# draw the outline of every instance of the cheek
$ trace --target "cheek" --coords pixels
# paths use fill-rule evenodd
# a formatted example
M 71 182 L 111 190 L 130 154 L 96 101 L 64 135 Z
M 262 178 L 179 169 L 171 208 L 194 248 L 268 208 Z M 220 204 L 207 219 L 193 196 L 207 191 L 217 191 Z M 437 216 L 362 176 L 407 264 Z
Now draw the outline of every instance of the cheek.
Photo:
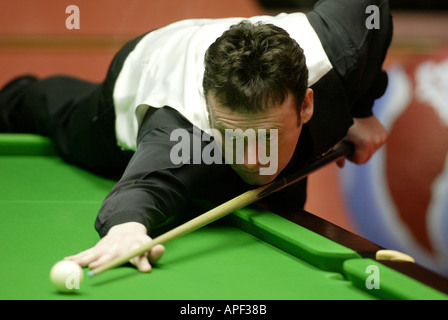
M 297 132 L 288 136 L 286 140 L 285 138 L 279 145 L 278 156 L 278 161 L 279 171 L 280 171 L 285 168 L 291 159 L 293 155 L 296 148 L 299 137 L 300 136 L 301 128 L 298 128 Z
M 295 149 L 289 146 L 287 147 L 283 147 L 279 149 L 278 154 L 278 166 L 279 172 L 285 168 L 291 159 Z

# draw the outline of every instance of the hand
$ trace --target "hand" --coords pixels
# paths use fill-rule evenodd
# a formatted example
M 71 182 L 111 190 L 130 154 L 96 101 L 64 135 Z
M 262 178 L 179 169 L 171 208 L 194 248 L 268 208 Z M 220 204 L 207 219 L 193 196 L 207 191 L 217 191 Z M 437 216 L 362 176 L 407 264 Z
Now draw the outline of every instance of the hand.
M 73 261 L 77 263 L 82 267 L 88 267 L 92 269 L 104 264 L 119 256 L 120 256 L 152 240 L 147 234 L 146 226 L 136 222 L 128 222 L 112 227 L 109 231 L 106 236 L 101 239 L 95 246 L 76 255 L 67 257 L 64 259 Z M 152 269 L 151 264 L 155 263 L 161 258 L 165 251 L 164 245 L 156 245 L 153 249 L 141 256 L 129 260 L 140 272 L 148 272 Z
M 354 123 L 349 129 L 346 138 L 344 139 L 354 144 L 355 150 L 352 156 L 348 157 L 348 160 L 357 164 L 365 164 L 373 155 L 377 150 L 385 144 L 387 137 L 387 132 L 375 115 L 365 118 L 355 118 Z M 345 163 L 345 159 L 337 162 L 338 166 L 342 168 Z

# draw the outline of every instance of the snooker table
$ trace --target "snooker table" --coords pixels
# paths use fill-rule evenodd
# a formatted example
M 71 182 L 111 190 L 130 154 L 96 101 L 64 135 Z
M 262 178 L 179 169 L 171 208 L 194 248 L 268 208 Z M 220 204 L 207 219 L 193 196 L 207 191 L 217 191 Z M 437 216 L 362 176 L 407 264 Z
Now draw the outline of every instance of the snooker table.
M 103 299 L 188 300 L 257 300 L 342 299 L 346 300 L 383 299 L 448 299 L 446 280 L 413 263 L 376 262 L 373 255 L 381 247 L 306 212 L 272 213 L 256 206 L 247 207 L 193 232 L 166 243 L 166 253 L 149 274 L 143 274 L 128 265 L 118 267 L 91 278 L 87 277 L 87 268 L 81 289 L 72 294 L 59 294 L 50 283 L 49 274 L 52 265 L 64 257 L 89 248 L 99 240 L 93 226 L 94 220 L 104 198 L 116 181 L 97 176 L 62 161 L 55 152 L 49 140 L 40 136 L 25 134 L 0 134 L 0 229 L 1 275 L 0 300 Z M 366 281 L 370 274 L 366 270 L 373 265 L 378 272 L 380 288 L 367 288 Z

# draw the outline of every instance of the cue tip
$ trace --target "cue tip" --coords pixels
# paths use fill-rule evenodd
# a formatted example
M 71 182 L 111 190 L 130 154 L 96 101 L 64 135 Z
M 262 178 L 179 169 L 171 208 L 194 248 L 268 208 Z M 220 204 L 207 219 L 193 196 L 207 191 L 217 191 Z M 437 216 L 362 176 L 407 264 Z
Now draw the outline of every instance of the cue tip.
M 94 274 L 93 270 L 91 270 L 87 272 L 88 277 L 91 278 L 95 276 L 95 272 Z

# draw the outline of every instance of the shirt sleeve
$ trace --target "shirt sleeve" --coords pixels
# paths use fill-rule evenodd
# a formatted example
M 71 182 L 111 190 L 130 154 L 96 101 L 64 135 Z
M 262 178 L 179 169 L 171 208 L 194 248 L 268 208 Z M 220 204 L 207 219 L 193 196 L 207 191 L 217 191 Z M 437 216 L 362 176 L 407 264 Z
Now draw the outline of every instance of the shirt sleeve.
M 230 198 L 247 187 L 228 165 L 212 164 L 194 164 L 189 158 L 185 158 L 183 163 L 175 164 L 170 158 L 170 154 L 173 147 L 179 141 L 171 141 L 170 137 L 172 130 L 182 128 L 188 132 L 190 139 L 201 139 L 195 141 L 202 141 L 201 149 L 210 142 L 203 142 L 201 137 L 195 137 L 200 130 L 194 130 L 192 125 L 173 109 L 166 107 L 159 109 L 149 117 L 144 119 L 138 138 L 137 148 L 122 177 L 107 196 L 102 205 L 95 223 L 95 227 L 100 236 L 104 236 L 112 226 L 130 221 L 139 222 L 147 227 L 149 235 L 153 230 L 162 226 L 183 213 L 185 209 L 192 199 L 204 199 L 219 202 Z
M 333 67 L 340 77 L 349 101 L 350 111 L 354 118 L 368 117 L 372 115 L 372 108 L 375 100 L 383 95 L 387 86 L 387 74 L 382 68 L 392 37 L 392 20 L 388 0 L 361 0 L 357 1 L 347 0 L 323 0 L 318 2 L 313 9 L 307 15 L 310 23 L 318 35 L 330 61 Z M 366 12 L 366 7 L 373 4 L 378 10 L 379 28 L 375 28 L 366 26 L 366 21 L 369 16 Z

